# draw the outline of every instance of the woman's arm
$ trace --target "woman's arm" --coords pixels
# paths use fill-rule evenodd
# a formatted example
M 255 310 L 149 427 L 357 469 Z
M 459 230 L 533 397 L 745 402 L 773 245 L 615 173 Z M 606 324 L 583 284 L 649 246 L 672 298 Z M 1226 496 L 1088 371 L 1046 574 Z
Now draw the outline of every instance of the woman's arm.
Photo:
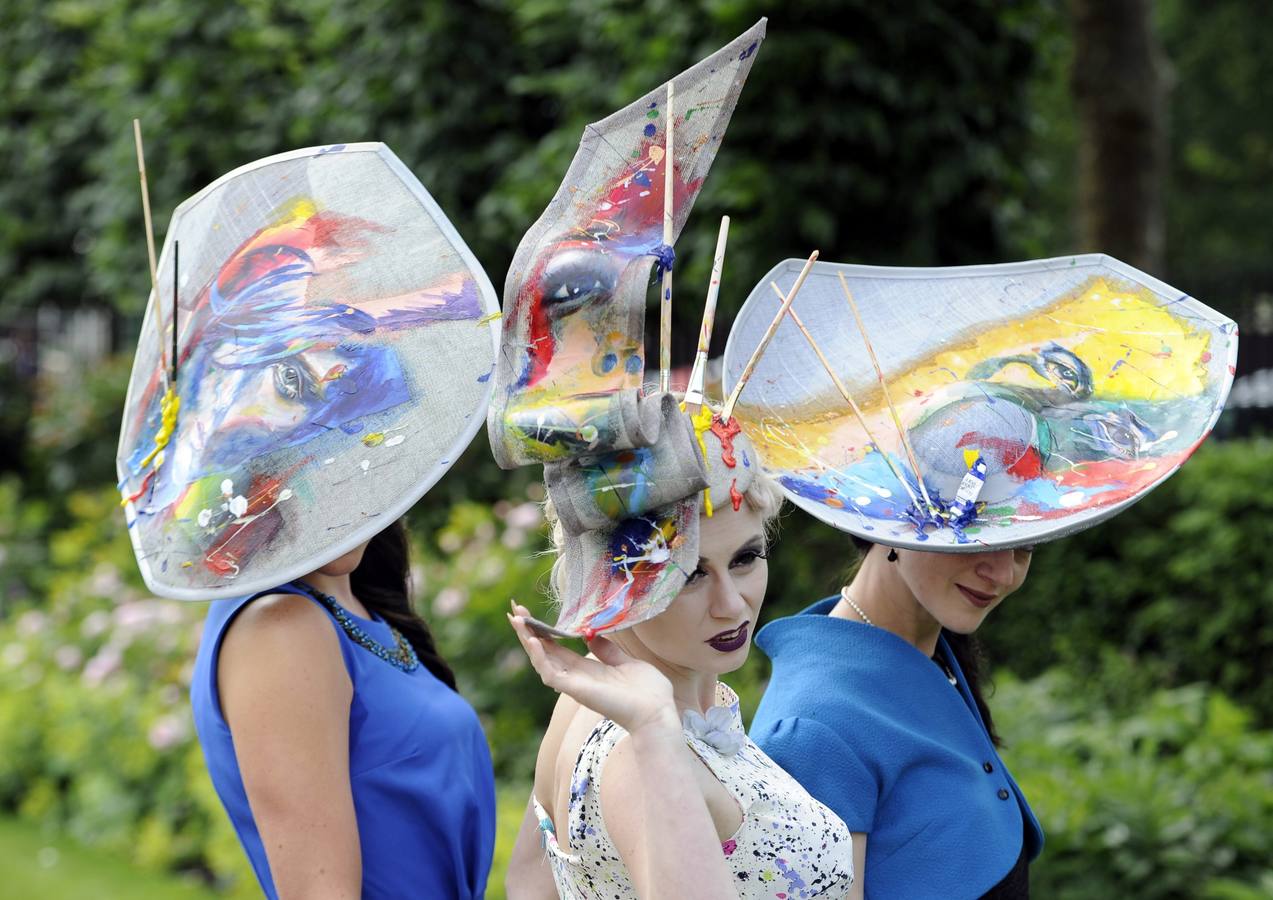
M 853 864 L 854 880 L 846 900 L 864 900 L 865 863 L 866 847 L 868 834 L 854 831 L 851 835 L 853 851 Z
M 338 639 L 325 613 L 304 597 L 280 594 L 262 598 L 248 605 L 230 625 L 218 657 L 218 686 L 223 714 L 231 730 L 239 768 L 279 897 L 336 900 L 359 897 L 361 889 L 361 856 L 349 774 L 348 720 L 353 688 L 343 663 Z
M 631 658 L 602 637 L 588 643 L 596 659 L 587 659 L 557 644 L 532 635 L 525 621 L 526 609 L 515 606 L 512 624 L 543 683 L 617 723 L 628 732 L 628 738 L 619 742 L 606 761 L 601 791 L 604 822 L 633 880 L 638 895 L 649 900 L 686 897 L 687 881 L 692 881 L 695 900 L 738 900 L 714 824 L 693 770 L 692 753 L 686 745 L 668 681 L 655 667 Z
M 505 889 L 508 900 L 557 900 L 558 894 L 542 843 L 538 821 L 532 802 L 528 801 L 527 810 L 514 845 L 505 877 Z

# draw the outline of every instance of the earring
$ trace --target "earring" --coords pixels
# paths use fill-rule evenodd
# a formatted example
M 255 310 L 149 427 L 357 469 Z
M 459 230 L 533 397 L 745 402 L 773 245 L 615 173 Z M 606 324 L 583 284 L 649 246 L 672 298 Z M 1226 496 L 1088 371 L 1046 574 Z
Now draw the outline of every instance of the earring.
M 897 552 L 895 548 L 890 548 L 887 558 L 888 562 L 895 562 L 898 560 L 898 556 Z

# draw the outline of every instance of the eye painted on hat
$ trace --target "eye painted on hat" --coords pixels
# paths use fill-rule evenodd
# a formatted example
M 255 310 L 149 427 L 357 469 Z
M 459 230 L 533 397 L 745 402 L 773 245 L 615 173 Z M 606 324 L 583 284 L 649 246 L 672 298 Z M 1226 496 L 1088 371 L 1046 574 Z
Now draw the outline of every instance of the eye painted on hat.
M 293 401 L 300 399 L 305 392 L 310 389 L 310 379 L 304 367 L 290 362 L 281 362 L 273 365 L 273 382 L 276 393 L 283 399 Z
M 568 315 L 589 304 L 609 299 L 613 293 L 617 279 L 617 271 L 611 253 L 581 248 L 572 248 L 557 251 L 546 265 L 540 282 L 541 298 L 550 315 L 557 317 Z

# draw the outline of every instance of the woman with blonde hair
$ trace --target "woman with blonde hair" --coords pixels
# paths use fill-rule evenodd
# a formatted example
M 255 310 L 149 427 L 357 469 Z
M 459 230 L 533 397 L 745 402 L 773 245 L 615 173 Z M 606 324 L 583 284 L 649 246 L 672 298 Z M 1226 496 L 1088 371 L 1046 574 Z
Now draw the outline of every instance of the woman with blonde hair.
M 707 461 L 707 488 L 678 501 L 694 515 L 687 530 L 697 532 L 692 558 L 683 563 L 686 531 L 669 536 L 659 511 L 614 524 L 595 546 L 624 547 L 643 560 L 581 599 L 568 593 L 586 559 L 559 518 L 553 530 L 559 553 L 553 581 L 564 608 L 555 631 L 585 635 L 592 655 L 583 657 L 551 641 L 523 606 L 514 607 L 513 626 L 543 682 L 562 693 L 539 750 L 534 790 L 506 878 L 509 897 L 697 897 L 845 897 L 853 878 L 853 851 L 845 825 L 770 760 L 743 732 L 736 695 L 717 678 L 740 667 L 747 657 L 767 585 L 767 528 L 783 503 L 778 487 L 762 475 L 751 442 L 715 420 L 717 427 L 697 430 Z M 652 605 L 631 604 L 631 586 L 641 584 L 643 564 L 664 565 L 668 572 L 652 593 L 666 596 Z M 611 584 L 629 593 L 618 627 L 578 627 L 613 615 Z M 652 482 L 676 480 L 672 471 L 645 468 Z M 643 542 L 630 536 L 663 528 L 659 539 Z M 550 496 L 559 501 L 566 492 L 549 475 Z

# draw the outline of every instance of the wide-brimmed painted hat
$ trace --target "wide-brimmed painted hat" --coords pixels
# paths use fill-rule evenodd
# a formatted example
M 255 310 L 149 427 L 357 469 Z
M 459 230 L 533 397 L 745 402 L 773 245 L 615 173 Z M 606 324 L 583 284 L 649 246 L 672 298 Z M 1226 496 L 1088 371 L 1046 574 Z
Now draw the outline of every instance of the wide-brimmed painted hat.
M 469 443 L 484 420 L 498 338 L 496 297 L 482 268 L 429 193 L 384 144 L 365 143 L 304 149 L 263 159 L 229 173 L 177 207 L 168 229 L 133 368 L 117 456 L 119 485 L 136 556 L 146 583 L 157 594 L 182 599 L 210 599 L 264 590 L 308 573 L 351 550 L 393 522 L 435 483 Z M 175 382 L 173 378 L 174 266 L 176 270 Z
M 817 263 L 792 306 L 809 338 L 790 316 L 782 322 L 742 393 L 735 415 L 791 501 L 828 524 L 871 541 L 915 549 L 961 551 L 1027 546 L 1066 535 L 1103 521 L 1133 503 L 1176 471 L 1214 426 L 1230 387 L 1236 362 L 1237 328 L 1231 320 L 1177 289 L 1108 256 L 1095 254 L 1001 265 L 922 269 Z M 789 259 L 775 267 L 753 290 L 735 321 L 724 358 L 724 386 L 731 389 L 781 303 L 770 282 L 787 291 L 803 262 Z M 816 343 L 836 374 L 834 380 L 812 347 Z
M 670 605 L 698 565 L 700 517 L 740 509 L 761 468 L 754 447 L 733 419 L 726 425 L 707 405 L 692 419 L 669 395 L 663 394 L 661 427 L 656 441 L 648 447 L 591 455 L 545 467 L 545 482 L 562 534 L 561 556 L 554 578 L 554 598 L 560 607 L 554 631 L 561 635 L 584 636 L 630 627 L 658 615 Z
M 657 407 L 643 416 L 639 411 L 645 379 L 644 328 L 650 273 L 655 264 L 672 265 L 672 249 L 665 245 L 665 196 L 670 165 L 672 196 L 669 243 L 673 243 L 685 225 L 724 137 L 729 120 L 766 31 L 764 19 L 721 49 L 671 80 L 584 130 L 580 146 L 553 200 L 520 241 L 505 282 L 503 334 L 488 422 L 492 451 L 503 468 L 560 461 L 584 454 L 647 445 L 653 438 L 636 423 L 657 418 Z M 673 153 L 667 154 L 668 90 L 675 84 Z
M 578 150 L 552 202 L 521 240 L 505 282 L 503 331 L 488 424 L 494 458 L 504 469 L 540 463 L 566 532 L 559 627 L 563 634 L 588 634 L 630 626 L 664 610 L 697 565 L 699 495 L 710 479 L 691 423 L 668 392 L 645 392 L 644 324 L 651 269 L 674 264 L 672 248 L 705 181 L 766 30 L 763 19 L 721 49 L 634 102 L 585 128 Z

